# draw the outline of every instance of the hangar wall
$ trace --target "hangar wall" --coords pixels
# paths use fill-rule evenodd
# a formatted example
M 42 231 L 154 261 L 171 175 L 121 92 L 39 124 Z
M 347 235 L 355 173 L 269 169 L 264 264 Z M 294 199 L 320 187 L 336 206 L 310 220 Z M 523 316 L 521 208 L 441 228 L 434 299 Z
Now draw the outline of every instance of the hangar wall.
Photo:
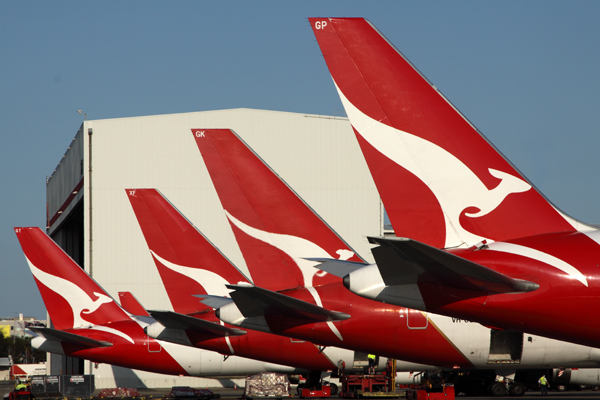
M 83 156 L 84 147 L 83 124 L 82 124 L 53 172 L 47 179 L 47 188 L 46 192 L 47 202 L 47 227 L 51 232 L 61 225 L 77 204 L 82 200 L 83 196 L 84 163 Z
M 101 120 L 85 121 L 48 184 L 48 231 L 51 236 L 63 237 L 74 215 L 81 212 L 83 253 L 80 263 L 111 296 L 118 298 L 118 291 L 131 291 L 147 309 L 172 309 L 125 192 L 126 188 L 157 188 L 243 272 L 249 274 L 191 132 L 193 128 L 231 128 L 367 261 L 373 262 L 366 235 L 383 235 L 383 208 L 347 118 L 247 109 L 225 110 Z M 96 380 L 97 387 L 114 384 L 104 368 L 101 379 Z M 86 369 L 95 372 L 90 362 L 86 363 Z

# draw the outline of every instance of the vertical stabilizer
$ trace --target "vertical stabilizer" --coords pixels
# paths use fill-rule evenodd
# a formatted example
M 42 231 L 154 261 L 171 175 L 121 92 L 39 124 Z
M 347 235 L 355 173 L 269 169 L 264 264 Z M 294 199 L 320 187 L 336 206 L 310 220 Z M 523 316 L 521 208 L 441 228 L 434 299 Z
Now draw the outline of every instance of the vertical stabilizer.
M 577 222 L 558 212 L 407 60 L 367 21 L 361 18 L 310 18 L 309 20 L 397 236 L 409 237 L 439 248 L 472 245 L 486 239 L 497 241 L 551 232 L 574 231 Z
M 305 259 L 315 257 L 362 261 L 346 243 L 233 132 L 228 129 L 192 129 L 193 134 L 252 276 L 256 285 L 271 290 L 282 290 L 297 287 L 314 287 L 340 280 L 336 277 L 313 268 L 316 262 Z
M 151 253 L 175 312 L 189 314 L 212 309 L 191 296 L 208 294 L 226 297 L 230 291 L 224 285 L 229 284 L 247 283 L 248 279 L 218 250 L 166 199 L 156 189 L 127 189 L 126 192 Z
M 129 317 L 112 298 L 49 237 L 38 228 L 32 227 L 24 228 L 18 227 L 15 231 L 55 329 L 62 330 L 103 324 L 116 321 L 129 320 Z
M 118 292 L 119 300 L 122 308 L 131 314 L 135 316 L 145 316 L 149 317 L 150 316 L 146 310 L 143 306 L 131 292 Z

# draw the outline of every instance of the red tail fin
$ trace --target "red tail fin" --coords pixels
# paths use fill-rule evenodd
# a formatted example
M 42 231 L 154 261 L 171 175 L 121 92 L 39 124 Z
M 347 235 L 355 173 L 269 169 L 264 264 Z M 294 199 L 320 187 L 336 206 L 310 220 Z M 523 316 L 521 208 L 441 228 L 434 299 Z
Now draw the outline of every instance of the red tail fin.
M 120 303 L 123 309 L 124 309 L 131 314 L 137 316 L 150 316 L 146 310 L 133 294 L 130 292 L 119 292 L 119 297 Z
M 337 277 L 321 273 L 313 267 L 314 263 L 303 259 L 313 257 L 339 258 L 362 261 L 336 233 L 318 216 L 238 137 L 231 130 L 223 129 L 192 130 L 192 131 L 233 230 L 248 267 L 256 285 L 271 290 L 281 290 L 301 286 L 317 286 L 339 280 Z
M 383 201 L 397 236 L 409 237 L 440 248 L 476 243 L 484 239 L 501 240 L 557 231 L 572 231 L 577 223 L 559 212 L 539 194 L 511 164 L 366 20 L 350 18 L 309 18 L 310 22 Z
M 15 228 L 15 231 L 53 324 L 55 329 L 62 330 L 131 319 L 110 296 L 51 239 L 38 228 Z
M 126 189 L 127 194 L 174 309 L 178 313 L 189 314 L 207 309 L 211 309 L 192 296 L 199 294 L 226 295 L 230 292 L 224 285 L 248 281 L 244 275 L 238 270 L 184 217 L 155 189 Z

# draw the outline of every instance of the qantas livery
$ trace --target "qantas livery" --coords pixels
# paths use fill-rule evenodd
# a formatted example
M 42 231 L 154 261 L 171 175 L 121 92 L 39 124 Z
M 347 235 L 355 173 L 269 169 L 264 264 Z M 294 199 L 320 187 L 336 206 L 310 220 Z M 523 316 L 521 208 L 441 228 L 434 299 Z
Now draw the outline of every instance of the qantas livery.
M 144 328 L 154 321 L 150 318 L 134 316 L 123 309 L 81 268 L 39 228 L 18 228 L 15 231 L 53 324 L 53 328 L 29 328 L 38 335 L 31 341 L 34 348 L 53 353 L 86 359 L 98 363 L 104 363 L 158 373 L 185 376 L 231 376 L 273 371 L 290 373 L 302 371 L 292 367 L 231 356 L 225 363 L 219 353 L 191 348 L 151 338 L 145 334 Z M 138 312 L 141 306 L 132 305 L 134 300 L 128 298 L 126 303 Z
M 343 277 L 345 286 L 351 291 L 366 298 L 473 321 L 500 328 L 518 330 L 600 348 L 598 309 L 600 248 L 600 234 L 596 228 L 577 221 L 558 210 L 453 107 L 367 20 L 359 18 L 310 18 L 310 23 L 396 234 L 396 238 L 373 237 L 375 265 L 360 267 L 335 261 L 324 263 L 322 268 Z
M 362 259 L 312 210 L 230 129 L 207 129 L 200 135 L 196 129 L 192 131 L 243 254 L 255 285 L 229 285 L 231 302 L 215 305 L 219 319 L 244 329 L 253 329 L 311 341 L 321 344 L 374 353 L 403 360 L 451 368 L 457 367 L 500 370 L 505 369 L 563 367 L 571 366 L 589 367 L 598 366 L 600 355 L 596 349 L 517 332 L 492 329 L 460 319 L 444 317 L 364 299 L 349 292 L 343 286 L 342 279 L 314 268 L 323 258 L 334 258 L 345 265 L 364 266 Z M 317 273 L 303 272 L 303 266 L 311 266 Z
M 131 292 L 119 292 L 119 301 L 122 308 L 133 316 L 137 316 L 150 317 L 147 311 L 137 299 Z
M 330 371 L 336 369 L 340 361 L 352 366 L 356 355 L 352 351 L 334 347 L 322 348 L 310 342 L 256 331 L 242 331 L 238 327 L 225 325 L 216 317 L 212 307 L 204 305 L 200 299 L 213 299 L 229 295 L 228 285 L 251 286 L 251 281 L 245 276 L 165 198 L 156 189 L 126 189 L 127 195 L 170 300 L 173 311 L 149 311 L 157 322 L 145 328 L 148 335 L 159 339 L 215 351 L 226 356 L 234 355 L 256 359 L 267 362 L 295 366 L 314 371 Z M 243 335 L 209 334 L 208 328 L 216 330 L 241 331 Z M 425 366 L 412 364 L 406 367 L 415 370 Z M 384 367 L 387 360 L 382 357 L 379 364 Z

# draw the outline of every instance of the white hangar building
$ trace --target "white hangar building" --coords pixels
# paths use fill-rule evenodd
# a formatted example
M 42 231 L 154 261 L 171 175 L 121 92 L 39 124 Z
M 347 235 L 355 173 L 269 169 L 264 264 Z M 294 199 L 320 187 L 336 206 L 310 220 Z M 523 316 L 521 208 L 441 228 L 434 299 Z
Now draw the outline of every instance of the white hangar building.
M 118 299 L 118 291 L 131 291 L 147 309 L 173 310 L 125 192 L 129 188 L 157 188 L 241 270 L 248 272 L 192 134 L 192 128 L 231 128 L 366 260 L 373 262 L 366 235 L 383 235 L 383 207 L 347 118 L 247 109 L 232 109 L 190 113 L 85 121 L 57 167 L 47 181 L 47 227 L 49 235 L 71 255 L 113 298 Z M 181 378 L 130 370 L 53 355 L 48 373 L 95 373 L 96 387 L 139 386 L 140 382 L 149 387 L 167 387 L 175 385 L 218 386 L 218 382 L 200 378 Z

